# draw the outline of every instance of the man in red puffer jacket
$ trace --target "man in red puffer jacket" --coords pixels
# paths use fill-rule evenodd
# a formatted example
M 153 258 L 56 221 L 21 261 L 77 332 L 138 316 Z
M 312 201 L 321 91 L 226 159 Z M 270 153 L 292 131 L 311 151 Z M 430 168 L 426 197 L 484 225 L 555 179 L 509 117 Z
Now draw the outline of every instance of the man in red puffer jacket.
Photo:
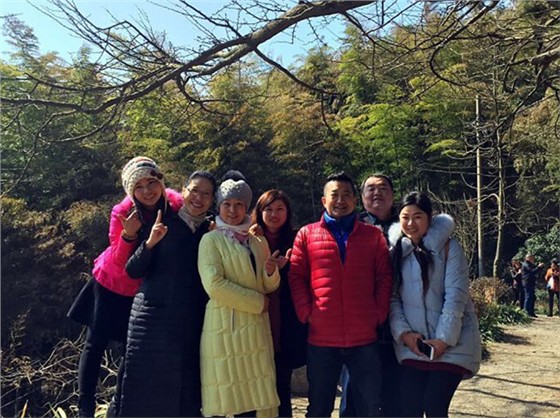
M 352 179 L 342 172 L 328 177 L 324 187 L 322 202 L 325 210 L 320 221 L 303 227 L 296 236 L 290 262 L 289 282 L 296 311 L 301 322 L 309 323 L 307 372 L 309 383 L 309 396 L 308 417 L 329 417 L 333 411 L 337 384 L 343 364 L 347 367 L 351 378 L 354 400 L 357 416 L 380 416 L 381 373 L 376 328 L 386 319 L 389 309 L 392 281 L 392 274 L 389 254 L 384 236 L 377 228 L 360 222 L 355 211 L 358 195 Z

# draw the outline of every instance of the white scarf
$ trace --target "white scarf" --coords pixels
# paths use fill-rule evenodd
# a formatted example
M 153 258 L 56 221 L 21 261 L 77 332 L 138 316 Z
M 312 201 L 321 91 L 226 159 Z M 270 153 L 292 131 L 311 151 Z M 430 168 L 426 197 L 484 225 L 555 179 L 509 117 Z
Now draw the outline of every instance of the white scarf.
M 247 246 L 248 244 L 247 238 L 249 234 L 249 229 L 251 225 L 251 221 L 249 216 L 245 215 L 244 221 L 238 225 L 232 225 L 225 223 L 219 215 L 215 218 L 216 226 L 216 230 L 235 241 L 243 245 Z M 236 234 L 240 235 L 246 239 L 241 240 L 236 237 Z
M 195 216 L 188 212 L 184 204 L 179 210 L 178 215 L 186 224 L 191 230 L 194 234 L 198 228 L 206 219 L 206 213 L 201 214 L 203 215 Z

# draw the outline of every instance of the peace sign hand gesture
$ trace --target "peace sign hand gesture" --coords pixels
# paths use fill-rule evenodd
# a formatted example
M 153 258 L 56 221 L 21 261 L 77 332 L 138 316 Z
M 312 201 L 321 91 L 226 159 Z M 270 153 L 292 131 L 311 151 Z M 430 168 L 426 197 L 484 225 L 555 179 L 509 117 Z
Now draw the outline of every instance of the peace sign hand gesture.
M 277 260 L 278 268 L 281 269 L 290 261 L 291 254 L 292 252 L 292 248 L 288 249 L 285 255 L 279 255 Z
M 149 238 L 146 242 L 146 248 L 151 249 L 158 243 L 162 240 L 167 233 L 168 229 L 167 226 L 162 223 L 162 211 L 158 210 L 157 218 L 150 232 Z
M 125 237 L 131 240 L 137 238 L 138 231 L 139 231 L 142 225 L 138 214 L 135 209 L 127 218 L 121 214 L 117 214 L 117 216 L 120 221 L 123 228 L 123 233 Z
M 289 249 L 284 256 L 280 255 L 280 251 L 276 250 L 267 260 L 265 264 L 265 269 L 268 276 L 272 275 L 277 267 L 280 269 L 284 267 L 289 260 L 291 253 L 291 249 Z

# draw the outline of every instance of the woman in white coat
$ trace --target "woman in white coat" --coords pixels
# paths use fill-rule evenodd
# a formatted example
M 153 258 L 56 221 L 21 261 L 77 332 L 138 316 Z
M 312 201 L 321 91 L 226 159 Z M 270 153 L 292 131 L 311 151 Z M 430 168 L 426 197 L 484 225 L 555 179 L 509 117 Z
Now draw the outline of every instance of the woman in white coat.
M 394 274 L 394 293 L 391 304 L 390 315 L 391 330 L 395 341 L 395 351 L 399 362 L 403 365 L 401 379 L 402 415 L 409 417 L 447 417 L 450 403 L 461 380 L 472 376 L 478 371 L 481 358 L 481 346 L 478 322 L 469 293 L 468 264 L 460 244 L 451 236 L 454 228 L 453 219 L 447 215 L 432 216 L 432 206 L 429 198 L 422 193 L 413 192 L 404 197 L 399 215 L 399 223 L 392 226 L 389 233 Z
M 244 180 L 227 179 L 219 187 L 217 193 L 217 205 L 220 213 L 216 218 L 216 229 L 202 237 L 199 249 L 198 265 L 202 283 L 210 299 L 206 308 L 201 345 L 202 415 L 207 416 L 230 416 L 256 410 L 256 417 L 273 417 L 278 415 L 279 400 L 276 391 L 274 353 L 268 312 L 269 300 L 266 295 L 278 288 L 280 281 L 278 262 L 283 263 L 283 258 L 278 259 L 278 251 L 271 256 L 265 237 L 258 237 L 249 232 L 251 221 L 247 214 L 253 192 Z

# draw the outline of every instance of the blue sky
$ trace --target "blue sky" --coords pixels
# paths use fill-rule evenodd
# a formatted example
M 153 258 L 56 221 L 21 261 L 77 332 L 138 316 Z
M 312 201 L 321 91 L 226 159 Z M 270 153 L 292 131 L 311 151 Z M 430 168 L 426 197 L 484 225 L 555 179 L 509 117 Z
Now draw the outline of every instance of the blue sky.
M 120 19 L 138 20 L 142 9 L 148 16 L 153 28 L 167 33 L 168 38 L 174 45 L 195 46 L 196 28 L 181 15 L 157 6 L 145 0 L 120 0 L 116 1 L 100 0 L 75 0 L 78 8 L 96 24 L 103 25 L 112 22 L 110 14 Z M 52 7 L 46 0 L 34 0 L 30 2 L 23 0 L 0 0 L 0 15 L 14 14 L 27 25 L 32 27 L 39 41 L 41 53 L 57 51 L 61 57 L 69 61 L 72 55 L 76 53 L 84 41 L 78 38 L 56 22 L 36 9 L 32 5 Z M 292 43 L 291 38 L 286 35 L 281 35 L 270 41 L 262 47 L 263 52 L 286 65 L 293 63 L 297 56 L 305 55 L 306 48 L 305 41 Z M 321 29 L 321 35 L 332 45 L 336 47 L 335 32 L 342 36 L 343 24 L 338 20 Z M 192 0 L 190 3 L 210 14 L 223 6 L 228 1 L 222 0 Z M 7 60 L 9 48 L 3 35 L 0 42 L 1 59 Z M 298 30 L 299 39 L 312 38 L 306 35 L 307 24 L 302 24 Z

